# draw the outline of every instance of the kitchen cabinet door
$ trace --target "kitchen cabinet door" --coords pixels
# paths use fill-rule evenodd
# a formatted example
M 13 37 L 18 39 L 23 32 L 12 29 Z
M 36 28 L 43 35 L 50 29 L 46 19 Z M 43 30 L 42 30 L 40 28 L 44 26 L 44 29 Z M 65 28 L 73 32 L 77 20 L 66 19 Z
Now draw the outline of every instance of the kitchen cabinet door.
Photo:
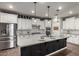
M 45 27 L 47 27 L 47 20 L 44 20 L 45 24 Z
M 36 25 L 40 25 L 40 19 L 36 19 Z
M 42 21 L 40 21 L 40 29 L 45 29 L 45 24 L 44 20 Z
M 21 56 L 32 56 L 32 47 L 30 46 L 26 47 L 21 47 Z
M 76 18 L 75 22 L 74 26 L 75 24 L 75 29 L 79 30 L 79 18 Z
M 70 35 L 72 36 L 68 38 L 67 41 L 71 43 L 78 44 L 79 46 L 79 36 L 75 35 Z
M 25 21 L 25 19 L 22 19 L 21 22 L 22 30 L 26 29 L 25 28 L 25 24 L 26 26 Z
M 21 23 L 22 21 L 21 20 L 23 19 L 19 18 L 18 19 L 18 23 L 17 21 L 18 26 L 18 30 L 20 30 L 22 26 Z
M 8 14 L 7 17 L 8 21 L 11 23 L 17 23 L 17 15 L 12 14 Z
M 58 41 L 58 49 L 60 49 L 66 47 L 66 39 L 65 38 Z
M 34 18 L 32 18 L 32 24 L 34 25 L 38 24 L 36 22 L 36 19 Z
M 46 48 L 46 43 L 42 43 L 42 44 L 33 45 L 32 48 L 32 56 L 43 56 L 47 54 L 48 54 Z
M 75 17 L 71 17 L 73 18 L 68 18 L 63 22 L 63 26 L 65 27 L 62 28 L 67 29 L 75 29 Z
M 74 36 L 72 40 L 74 40 L 70 42 L 78 45 L 79 45 L 79 36 L 75 35 Z
M 71 20 L 70 19 L 66 19 L 66 29 L 71 29 Z
M 68 29 L 67 25 L 67 21 L 63 21 L 63 29 Z
M 25 19 L 25 23 L 24 21 L 25 25 L 25 29 L 28 29 L 28 19 Z
M 40 44 L 41 56 L 43 56 L 48 54 L 46 45 L 47 45 L 46 41 L 45 43 Z
M 70 29 L 75 29 L 75 17 L 73 17 L 68 20 L 70 20 L 69 25 L 70 25 Z
M 51 20 L 45 20 L 45 27 L 51 27 Z
M 0 22 L 5 23 L 17 23 L 17 15 L 13 14 L 4 13 L 0 13 L 0 18 L 1 16 L 0 21 Z
M 36 44 L 38 45 L 33 45 L 31 51 L 32 49 L 32 56 L 41 56 L 41 52 L 42 52 L 40 49 L 40 44 Z
M 59 44 L 55 41 L 50 41 L 52 42 L 48 42 L 46 46 L 47 46 L 47 50 L 48 54 L 53 52 L 57 50 L 57 44 Z
M 27 26 L 28 24 L 28 29 L 32 29 L 32 20 L 28 19 Z
M 0 13 L 0 18 L 1 16 L 0 21 L 2 23 L 7 23 L 8 22 L 7 18 L 8 20 L 7 15 L 9 14 L 5 13 Z
M 67 42 L 69 42 L 73 43 L 74 41 L 74 35 L 71 35 L 68 39 L 67 37 Z

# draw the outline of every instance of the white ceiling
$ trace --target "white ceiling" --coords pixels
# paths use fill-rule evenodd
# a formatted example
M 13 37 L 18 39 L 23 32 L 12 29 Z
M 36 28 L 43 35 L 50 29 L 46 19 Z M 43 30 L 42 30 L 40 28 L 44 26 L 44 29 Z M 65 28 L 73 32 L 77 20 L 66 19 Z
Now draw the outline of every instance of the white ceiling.
M 42 3 L 37 3 L 37 9 L 36 14 L 37 16 L 46 17 L 45 15 L 47 12 L 47 7 L 48 5 L 51 6 L 50 11 L 49 15 L 50 13 L 50 17 L 53 17 L 56 13 L 57 8 L 60 6 L 62 6 L 62 10 L 60 11 L 59 16 L 62 17 L 70 16 L 70 14 L 68 13 L 70 10 L 74 12 L 73 13 L 72 15 L 77 14 L 79 14 L 79 2 L 42 2 L 44 3 L 40 2 Z M 35 9 L 34 8 L 33 2 L 0 2 L 0 8 L 11 10 L 19 12 L 30 15 L 35 15 L 30 12 Z M 11 5 L 15 8 L 11 9 L 9 8 L 9 5 Z

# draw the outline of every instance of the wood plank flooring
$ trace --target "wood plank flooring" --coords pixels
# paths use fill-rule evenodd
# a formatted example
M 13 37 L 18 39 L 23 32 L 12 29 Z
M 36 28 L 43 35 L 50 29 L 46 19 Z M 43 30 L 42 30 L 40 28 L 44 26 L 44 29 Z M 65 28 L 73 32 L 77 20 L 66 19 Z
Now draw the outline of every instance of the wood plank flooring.
M 71 43 L 67 43 L 67 49 L 64 50 L 53 55 L 51 56 L 79 56 L 79 45 L 76 45 Z

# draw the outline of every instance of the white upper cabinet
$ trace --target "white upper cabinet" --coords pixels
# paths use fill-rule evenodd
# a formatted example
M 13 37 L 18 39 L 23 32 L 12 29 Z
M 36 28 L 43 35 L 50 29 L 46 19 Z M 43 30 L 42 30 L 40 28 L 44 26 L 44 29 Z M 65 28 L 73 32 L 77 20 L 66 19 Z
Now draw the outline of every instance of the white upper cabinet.
M 0 22 L 3 23 L 17 23 L 17 15 L 13 14 L 4 13 L 0 12 Z
M 48 27 L 51 27 L 51 20 L 49 20 L 48 23 Z
M 37 25 L 40 25 L 40 19 L 36 19 L 36 21 Z
M 32 21 L 30 19 L 18 18 L 18 30 L 21 30 L 19 29 L 23 30 L 32 29 Z
M 28 22 L 29 24 L 28 20 L 30 19 L 25 19 L 25 29 L 28 29 L 29 25 Z
M 26 26 L 26 19 L 22 18 L 21 22 L 23 23 L 21 23 L 22 29 L 26 29 L 25 24 Z
M 75 26 L 74 19 L 76 18 L 73 17 L 71 18 L 66 19 L 67 24 L 65 25 L 67 25 L 67 29 L 74 29 L 74 24 Z
M 32 18 L 32 24 L 34 25 L 38 24 L 36 22 L 38 21 L 34 18 Z
M 40 20 L 40 29 L 45 29 L 45 23 L 43 19 L 41 22 Z
M 77 29 L 79 29 L 79 18 L 76 18 L 75 23 L 76 30 Z
M 67 24 L 66 26 L 67 22 L 68 21 L 63 21 L 63 29 L 67 29 Z
M 26 26 L 27 24 L 27 29 L 32 29 L 32 21 L 33 20 L 29 19 L 28 18 L 27 22 Z
M 45 20 L 45 27 L 51 27 L 51 20 Z
M 76 22 L 75 17 L 71 17 L 73 18 L 68 18 L 64 21 L 63 22 L 63 29 L 75 29 L 75 20 Z
M 22 18 L 18 18 L 18 29 L 19 31 L 22 27 L 22 24 L 21 26 L 22 23 L 21 24 L 22 21 L 21 22 Z
M 32 24 L 35 25 L 40 25 L 40 19 L 38 19 L 32 18 Z

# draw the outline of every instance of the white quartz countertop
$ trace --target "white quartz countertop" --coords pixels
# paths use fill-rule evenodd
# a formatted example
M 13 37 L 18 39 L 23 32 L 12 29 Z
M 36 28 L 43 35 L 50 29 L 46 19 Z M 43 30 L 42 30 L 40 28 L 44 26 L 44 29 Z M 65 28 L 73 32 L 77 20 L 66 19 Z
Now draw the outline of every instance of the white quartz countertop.
M 25 37 L 27 36 L 24 37 L 18 36 L 18 42 L 17 42 L 19 47 L 23 47 L 32 45 L 37 44 L 43 43 L 51 41 L 60 40 L 64 38 L 68 38 L 68 36 L 63 36 L 51 37 L 46 37 L 42 36 L 44 38 L 42 39 L 41 40 L 41 36 L 37 36 L 36 35 L 36 39 L 34 36 L 27 37 L 29 36 Z

